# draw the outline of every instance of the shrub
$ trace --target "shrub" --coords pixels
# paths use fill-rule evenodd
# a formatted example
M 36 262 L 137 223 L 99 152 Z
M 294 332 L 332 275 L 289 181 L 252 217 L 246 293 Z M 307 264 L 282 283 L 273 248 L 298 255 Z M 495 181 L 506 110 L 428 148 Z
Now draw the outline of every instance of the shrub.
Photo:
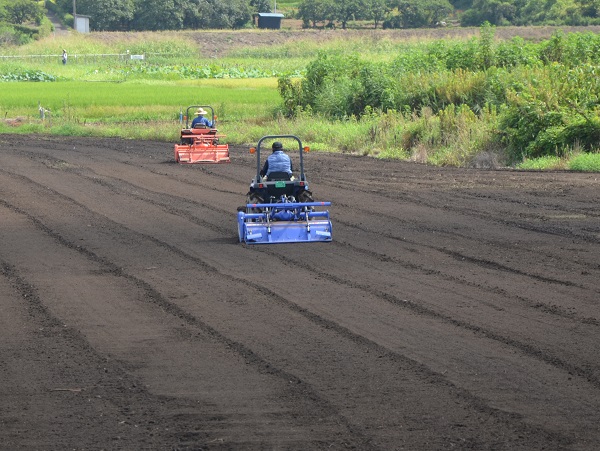
M 549 170 L 560 169 L 564 167 L 564 160 L 556 156 L 546 156 L 538 158 L 532 159 L 527 159 L 520 163 L 515 166 L 519 169 L 528 170 Z
M 594 172 L 600 172 L 600 153 L 589 153 L 585 154 L 580 154 L 574 157 L 570 160 L 568 165 L 569 169 L 577 171 Z

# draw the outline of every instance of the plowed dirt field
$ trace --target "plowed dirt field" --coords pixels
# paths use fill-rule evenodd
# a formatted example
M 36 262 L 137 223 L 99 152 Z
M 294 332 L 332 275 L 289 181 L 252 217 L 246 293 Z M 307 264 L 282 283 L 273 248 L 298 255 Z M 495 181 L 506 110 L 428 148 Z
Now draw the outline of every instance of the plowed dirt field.
M 283 450 L 344 449 L 369 450 L 597 450 L 600 442 L 600 184 L 599 174 L 547 173 L 441 168 L 355 156 L 309 153 L 305 165 L 315 200 L 332 201 L 333 242 L 253 246 L 237 243 L 236 210 L 243 202 L 256 165 L 246 148 L 232 148 L 230 165 L 181 165 L 174 162 L 171 144 L 108 139 L 0 136 L 0 447 L 4 450 L 126 449 L 130 450 L 273 449 Z

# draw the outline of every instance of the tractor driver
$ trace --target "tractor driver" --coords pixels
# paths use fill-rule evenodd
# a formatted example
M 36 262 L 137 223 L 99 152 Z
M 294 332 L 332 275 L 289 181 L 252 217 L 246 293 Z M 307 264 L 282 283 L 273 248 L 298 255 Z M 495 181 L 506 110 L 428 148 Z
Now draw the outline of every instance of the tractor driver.
M 284 172 L 288 174 L 291 180 L 293 180 L 292 171 L 293 171 L 291 158 L 284 152 L 282 142 L 274 142 L 272 146 L 273 153 L 267 158 L 261 171 L 260 175 L 268 178 L 270 173 L 279 172 Z
M 204 115 L 208 114 L 204 109 L 200 107 L 196 112 L 195 114 L 196 116 L 193 120 L 191 124 L 191 128 L 195 128 L 198 125 L 203 125 L 207 127 L 213 127 L 213 123 L 204 117 Z

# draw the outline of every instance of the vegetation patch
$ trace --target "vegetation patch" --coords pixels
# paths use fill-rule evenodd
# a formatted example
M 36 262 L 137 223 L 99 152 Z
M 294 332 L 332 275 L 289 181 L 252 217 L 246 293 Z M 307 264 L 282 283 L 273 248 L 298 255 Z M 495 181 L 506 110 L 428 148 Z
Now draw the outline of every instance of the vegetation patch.
M 590 153 L 588 154 L 580 154 L 575 156 L 569 161 L 568 168 L 575 171 L 590 172 L 600 172 L 600 153 Z
M 206 59 L 195 45 L 208 42 L 218 47 L 219 42 L 263 40 L 286 35 L 245 32 L 212 34 L 190 40 L 187 33 L 94 34 L 76 39 L 42 40 L 11 50 L 13 57 L 0 60 L 1 80 L 12 80 L 18 88 L 0 90 L 0 107 L 5 115 L 2 131 L 36 130 L 40 132 L 176 140 L 187 105 L 213 105 L 219 118 L 219 127 L 229 143 L 252 143 L 265 134 L 297 134 L 315 150 L 348 152 L 385 158 L 401 158 L 436 165 L 496 167 L 500 164 L 520 165 L 547 157 L 546 168 L 555 157 L 567 169 L 575 154 L 594 155 L 600 143 L 600 84 L 596 68 L 600 61 L 600 37 L 589 33 L 557 33 L 547 40 L 526 41 L 518 36 L 505 40 L 495 38 L 496 29 L 486 24 L 478 37 L 466 35 L 464 39 L 395 39 L 355 34 L 320 42 L 288 43 L 282 46 L 262 45 L 240 46 L 228 56 Z M 60 62 L 60 50 L 65 47 L 74 48 L 66 65 Z M 144 60 L 129 60 L 132 50 L 144 56 Z M 51 83 L 35 83 L 31 80 L 55 81 Z M 100 53 L 79 53 L 81 49 Z

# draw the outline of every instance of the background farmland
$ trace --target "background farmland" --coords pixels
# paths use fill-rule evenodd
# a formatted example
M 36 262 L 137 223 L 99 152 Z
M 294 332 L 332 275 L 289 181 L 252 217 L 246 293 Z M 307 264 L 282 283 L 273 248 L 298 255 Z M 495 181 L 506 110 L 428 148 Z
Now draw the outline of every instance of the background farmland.
M 423 30 L 315 30 L 293 31 L 286 29 L 280 30 L 146 32 L 138 33 L 110 32 L 75 35 L 57 32 L 24 45 L 4 47 L 0 65 L 0 78 L 18 88 L 3 90 L 0 100 L 4 113 L 4 130 L 75 135 L 118 136 L 175 141 L 188 105 L 209 104 L 215 107 L 222 130 L 231 143 L 249 143 L 274 130 L 302 135 L 315 149 L 406 159 L 440 165 L 497 167 L 505 165 L 596 170 L 599 133 L 597 67 L 600 44 L 594 28 L 494 27 L 488 23 L 479 28 L 454 27 Z M 60 64 L 61 49 L 69 49 L 69 64 Z

